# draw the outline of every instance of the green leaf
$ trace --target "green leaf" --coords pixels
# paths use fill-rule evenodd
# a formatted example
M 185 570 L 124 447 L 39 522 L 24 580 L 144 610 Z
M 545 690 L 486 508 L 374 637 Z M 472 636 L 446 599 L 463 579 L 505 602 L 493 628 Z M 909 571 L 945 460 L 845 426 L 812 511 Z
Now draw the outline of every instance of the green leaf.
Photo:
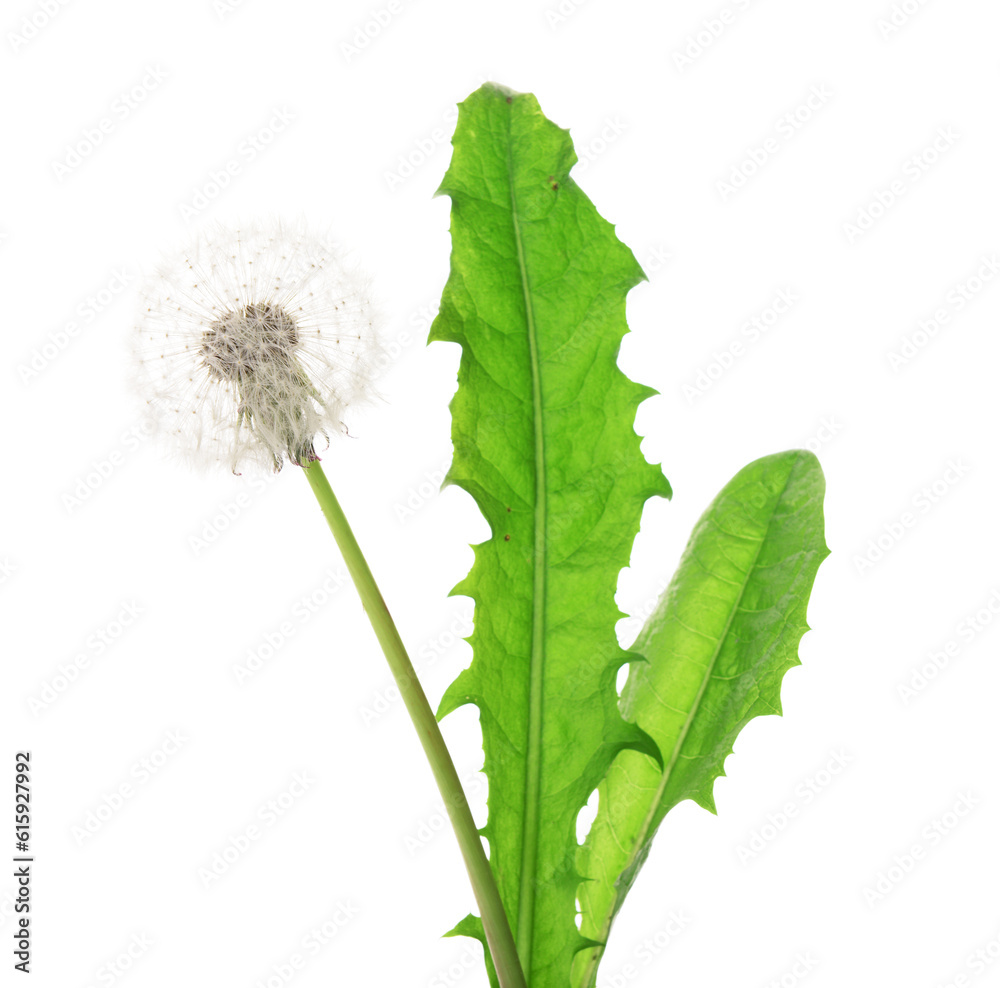
M 625 295 L 644 275 L 636 260 L 568 174 L 576 158 L 568 132 L 544 118 L 534 97 L 487 83 L 460 105 L 452 162 L 439 191 L 451 197 L 452 268 L 429 339 L 461 344 L 458 390 L 452 402 L 454 459 L 445 481 L 471 493 L 490 526 L 491 539 L 476 546 L 473 570 L 453 591 L 475 599 L 474 661 L 446 691 L 438 717 L 470 702 L 479 708 L 489 789 L 489 817 L 483 833 L 489 841 L 490 859 L 530 988 L 568 988 L 573 954 L 589 945 L 576 928 L 576 817 L 618 752 L 628 749 L 658 754 L 649 737 L 619 715 L 615 685 L 617 670 L 631 657 L 618 646 L 614 625 L 624 615 L 613 602 L 619 573 L 627 565 L 644 503 L 650 496 L 671 494 L 660 470 L 644 461 L 633 425 L 637 405 L 654 391 L 628 380 L 615 363 L 625 325 Z
M 445 937 L 466 936 L 479 941 L 482 945 L 489 981 L 492 988 L 500 988 L 499 980 L 489 947 L 482 920 L 473 914 L 469 914 L 444 935 Z
M 740 731 L 754 716 L 781 713 L 780 688 L 785 671 L 799 663 L 797 648 L 806 624 L 806 605 L 818 567 L 829 551 L 824 540 L 823 507 L 824 477 L 814 455 L 798 450 L 765 457 L 746 466 L 727 484 L 696 525 L 674 577 L 632 648 L 646 660 L 633 663 L 622 697 L 621 712 L 657 740 L 663 762 L 629 750 L 619 755 L 599 788 L 598 812 L 577 861 L 588 880 L 580 887 L 583 935 L 605 944 L 613 921 L 647 856 L 654 833 L 669 809 L 688 798 L 715 813 L 713 787 Z M 582 951 L 574 961 L 573 988 L 594 986 L 601 946 Z

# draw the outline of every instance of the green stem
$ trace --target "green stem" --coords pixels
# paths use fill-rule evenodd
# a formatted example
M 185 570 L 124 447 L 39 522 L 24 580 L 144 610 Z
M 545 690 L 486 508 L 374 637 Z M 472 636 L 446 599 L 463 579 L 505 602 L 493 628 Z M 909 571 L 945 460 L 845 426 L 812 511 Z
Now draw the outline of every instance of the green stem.
M 527 988 L 505 910 L 460 780 L 434 715 L 387 607 L 340 505 L 318 461 L 307 463 L 303 469 L 338 545 L 418 734 L 453 825 L 468 872 L 480 912 L 487 942 L 502 988 Z

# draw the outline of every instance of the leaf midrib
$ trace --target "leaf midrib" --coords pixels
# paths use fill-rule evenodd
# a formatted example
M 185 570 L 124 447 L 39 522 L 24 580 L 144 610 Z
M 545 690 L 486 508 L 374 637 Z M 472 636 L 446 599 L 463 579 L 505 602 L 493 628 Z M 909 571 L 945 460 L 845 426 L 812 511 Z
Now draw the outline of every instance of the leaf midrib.
M 730 612 L 725 627 L 721 633 L 688 716 L 676 742 L 669 763 L 664 769 L 649 811 L 644 819 L 627 861 L 621 872 L 622 875 L 631 868 L 645 843 L 665 790 L 698 710 L 705 691 L 713 673 L 723 646 L 757 565 L 761 551 L 767 540 L 776 512 L 788 488 L 795 465 L 794 463 L 775 501 L 764 532 Z M 602 926 L 598 939 L 602 946 L 595 949 L 585 969 L 581 985 L 585 988 L 592 988 L 596 981 L 597 968 L 610 932 L 615 910 L 610 908 Z M 618 899 L 617 893 L 612 901 L 612 907 Z
M 546 571 L 546 471 L 541 378 L 535 320 L 516 200 L 512 154 L 511 115 L 508 111 L 506 153 L 511 215 L 524 300 L 531 372 L 534 436 L 534 517 L 532 630 L 527 757 L 525 787 L 525 810 L 522 833 L 521 879 L 519 893 L 516 938 L 518 952 L 525 975 L 530 980 L 539 834 L 542 739 L 542 725 Z

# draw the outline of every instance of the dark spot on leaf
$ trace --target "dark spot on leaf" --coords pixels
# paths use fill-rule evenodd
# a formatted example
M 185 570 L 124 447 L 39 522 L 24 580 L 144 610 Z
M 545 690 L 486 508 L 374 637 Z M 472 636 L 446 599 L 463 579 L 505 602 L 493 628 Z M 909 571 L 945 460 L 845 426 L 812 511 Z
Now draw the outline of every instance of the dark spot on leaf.
M 512 103 L 512 98 L 513 97 L 509 96 L 507 98 L 506 96 L 506 101 L 508 104 Z
M 504 537 L 505 542 L 506 541 L 510 541 L 511 536 L 508 534 L 507 533 Z
M 507 512 L 511 512 L 512 511 L 511 507 L 507 507 Z

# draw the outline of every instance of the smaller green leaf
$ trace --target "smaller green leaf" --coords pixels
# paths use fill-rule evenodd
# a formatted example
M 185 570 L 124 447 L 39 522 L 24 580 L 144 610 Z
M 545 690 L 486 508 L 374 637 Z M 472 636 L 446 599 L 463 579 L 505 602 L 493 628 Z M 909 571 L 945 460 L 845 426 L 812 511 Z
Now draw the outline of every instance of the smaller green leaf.
M 647 856 L 656 831 L 669 809 L 688 798 L 715 813 L 713 787 L 740 731 L 755 716 L 781 713 L 780 686 L 785 671 L 799 663 L 797 647 L 806 625 L 806 605 L 818 567 L 829 552 L 824 539 L 823 511 L 824 479 L 817 459 L 810 452 L 795 450 L 762 458 L 746 466 L 727 484 L 696 525 L 674 577 L 631 649 L 645 659 L 633 663 L 621 700 L 621 712 L 655 739 L 662 756 L 662 768 L 649 756 L 632 750 L 620 752 L 600 785 L 598 814 L 578 857 L 578 871 L 589 879 L 580 888 L 581 934 L 605 945 L 613 920 Z M 573 988 L 593 987 L 603 946 L 582 950 L 573 961 Z

